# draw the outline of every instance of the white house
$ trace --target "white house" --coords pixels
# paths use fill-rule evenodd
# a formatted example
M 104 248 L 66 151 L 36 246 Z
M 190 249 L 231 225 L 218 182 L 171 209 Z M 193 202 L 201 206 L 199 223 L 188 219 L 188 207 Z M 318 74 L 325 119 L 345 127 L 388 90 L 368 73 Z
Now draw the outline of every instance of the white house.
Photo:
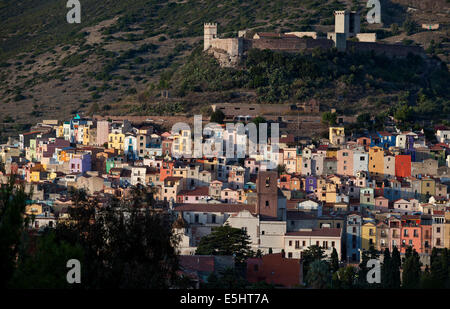
M 302 252 L 312 245 L 320 246 L 324 250 L 326 255 L 330 257 L 334 247 L 336 250 L 340 258 L 341 254 L 341 247 L 342 229 L 338 228 L 323 228 L 321 229 L 304 229 L 299 231 L 286 233 L 284 240 L 284 250 L 288 258 L 293 258 L 297 259 L 301 258 Z

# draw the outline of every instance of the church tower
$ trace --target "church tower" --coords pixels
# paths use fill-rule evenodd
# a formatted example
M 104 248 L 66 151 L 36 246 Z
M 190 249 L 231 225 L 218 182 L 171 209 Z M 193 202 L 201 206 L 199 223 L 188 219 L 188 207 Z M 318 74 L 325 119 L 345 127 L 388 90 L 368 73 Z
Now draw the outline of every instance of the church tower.
M 278 203 L 278 173 L 275 171 L 259 171 L 257 178 L 257 214 L 273 218 L 279 218 Z

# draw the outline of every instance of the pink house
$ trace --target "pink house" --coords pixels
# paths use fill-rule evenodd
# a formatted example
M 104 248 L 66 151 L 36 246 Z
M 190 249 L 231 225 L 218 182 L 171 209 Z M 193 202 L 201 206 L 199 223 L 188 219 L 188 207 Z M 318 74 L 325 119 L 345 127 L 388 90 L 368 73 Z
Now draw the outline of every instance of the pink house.
M 342 149 L 337 151 L 337 171 L 338 175 L 345 175 L 352 176 L 353 174 L 353 163 L 354 159 L 353 158 L 353 150 L 347 149 Z
M 223 184 L 222 182 L 218 180 L 215 180 L 211 182 L 209 188 L 209 195 L 214 198 L 219 199 L 221 198 L 221 193 Z
M 375 199 L 375 208 L 378 209 L 383 210 L 387 210 L 389 207 L 389 200 L 383 196 L 377 196 Z
M 238 191 L 230 189 L 231 188 L 227 188 L 221 191 L 221 200 L 225 202 L 226 203 L 237 203 L 239 198 L 239 194 Z
M 252 174 L 257 174 L 259 169 L 258 166 L 259 166 L 255 159 L 253 158 L 246 158 L 244 162 L 244 167 L 249 170 L 249 173 Z
M 108 142 L 108 137 L 109 133 L 110 125 L 109 121 L 103 120 L 97 122 L 96 142 L 96 145 L 102 145 Z
M 198 203 L 205 203 L 206 201 L 209 197 L 209 187 L 197 187 L 196 189 L 192 190 L 184 190 L 180 191 L 177 195 L 177 202 L 180 203 L 187 203 L 191 204 Z

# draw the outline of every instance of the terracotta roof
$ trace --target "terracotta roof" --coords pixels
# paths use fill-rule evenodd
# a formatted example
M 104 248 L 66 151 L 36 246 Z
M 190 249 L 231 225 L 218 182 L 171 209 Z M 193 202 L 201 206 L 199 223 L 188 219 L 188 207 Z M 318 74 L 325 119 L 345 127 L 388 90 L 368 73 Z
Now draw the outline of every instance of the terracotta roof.
M 317 219 L 317 216 L 314 214 L 306 212 L 298 211 L 287 211 L 287 220 L 308 220 Z
M 250 204 L 251 205 L 245 204 L 210 204 L 196 203 L 194 204 L 181 204 L 175 207 L 175 211 L 182 211 L 205 212 L 213 212 L 228 213 L 232 213 L 239 212 L 243 210 L 247 210 L 251 212 L 251 213 L 255 213 L 256 209 L 256 205 Z
M 183 190 L 178 193 L 179 196 L 205 196 L 209 195 L 209 187 L 197 187 L 196 189 L 192 190 Z
M 209 272 L 213 272 L 214 270 L 214 256 L 207 256 L 193 255 L 195 256 L 187 255 L 181 255 L 180 254 L 179 259 L 180 268 L 187 270 L 191 270 Z
M 321 229 L 314 229 L 306 231 L 302 231 L 292 232 L 286 233 L 285 236 L 303 236 L 324 237 L 340 237 L 341 235 L 341 229 L 339 228 L 323 228 Z

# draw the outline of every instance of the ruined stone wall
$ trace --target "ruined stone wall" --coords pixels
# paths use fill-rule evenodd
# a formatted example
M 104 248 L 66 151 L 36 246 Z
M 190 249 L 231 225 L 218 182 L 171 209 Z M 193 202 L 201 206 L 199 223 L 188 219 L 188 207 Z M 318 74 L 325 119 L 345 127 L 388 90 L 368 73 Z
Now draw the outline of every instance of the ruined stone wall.
M 328 49 L 333 47 L 333 41 L 328 39 L 322 39 L 300 38 L 281 38 L 279 39 L 276 38 L 272 39 L 255 39 L 251 41 L 251 47 L 259 49 L 267 49 L 279 51 L 297 52 L 301 50 L 305 50 L 317 48 L 321 48 Z
M 376 33 L 358 33 L 356 36 L 360 42 L 376 42 Z
M 400 45 L 384 44 L 369 42 L 359 42 L 347 41 L 347 50 L 353 50 L 361 52 L 368 52 L 372 51 L 378 54 L 384 54 L 390 57 L 394 56 L 401 57 L 406 57 L 410 53 L 423 56 L 425 54 L 423 48 L 416 46 L 408 46 Z
M 233 57 L 237 56 L 242 55 L 243 51 L 243 39 L 241 38 L 229 38 L 225 39 L 215 39 L 211 40 L 211 46 L 212 48 L 221 50 L 226 51 L 229 55 Z

